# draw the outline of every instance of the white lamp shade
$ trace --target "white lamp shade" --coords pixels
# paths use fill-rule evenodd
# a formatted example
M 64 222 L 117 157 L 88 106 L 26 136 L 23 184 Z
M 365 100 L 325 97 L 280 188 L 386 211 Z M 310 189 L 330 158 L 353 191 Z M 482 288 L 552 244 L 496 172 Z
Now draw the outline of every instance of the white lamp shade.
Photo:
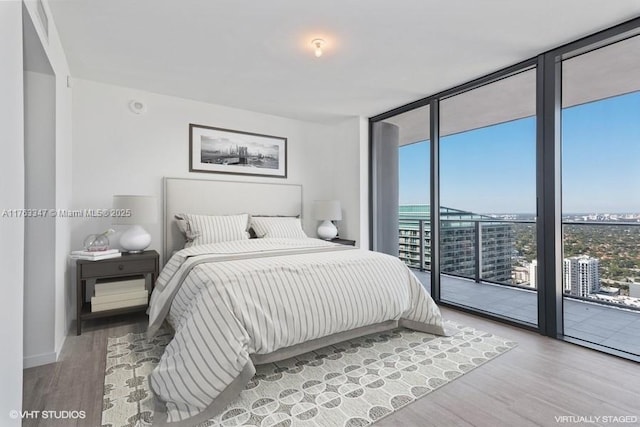
M 128 195 L 114 195 L 112 208 L 116 211 L 112 218 L 112 223 L 116 225 L 130 225 L 149 224 L 157 222 L 158 216 L 156 198 L 152 196 Z M 130 212 L 130 215 L 119 215 L 121 214 Z
M 314 202 L 314 215 L 316 219 L 321 220 L 341 220 L 342 218 L 341 206 L 339 200 L 320 200 Z

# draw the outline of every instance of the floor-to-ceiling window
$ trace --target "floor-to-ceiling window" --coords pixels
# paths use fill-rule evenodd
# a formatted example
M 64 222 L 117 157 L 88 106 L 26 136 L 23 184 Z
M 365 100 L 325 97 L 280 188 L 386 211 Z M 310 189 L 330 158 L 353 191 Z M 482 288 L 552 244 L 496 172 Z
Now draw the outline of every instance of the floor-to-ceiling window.
M 538 329 L 541 333 L 640 361 L 640 73 L 640 18 L 540 54 L 523 62 L 370 119 L 372 126 L 372 220 L 373 249 L 395 254 L 413 269 L 437 301 Z M 422 134 L 402 139 L 405 124 L 405 135 L 418 124 Z
M 640 356 L 640 55 L 640 35 L 563 60 L 562 66 L 562 183 L 564 335 Z
M 399 256 L 408 266 L 423 270 L 430 271 L 430 251 L 431 245 L 429 191 L 429 140 L 420 141 L 400 146 L 399 151 L 399 219 L 398 223 L 399 239 Z
M 468 91 L 443 99 L 440 103 L 440 243 L 441 300 L 529 323 L 537 325 L 537 304 L 535 270 L 536 164 L 536 69 L 531 68 Z

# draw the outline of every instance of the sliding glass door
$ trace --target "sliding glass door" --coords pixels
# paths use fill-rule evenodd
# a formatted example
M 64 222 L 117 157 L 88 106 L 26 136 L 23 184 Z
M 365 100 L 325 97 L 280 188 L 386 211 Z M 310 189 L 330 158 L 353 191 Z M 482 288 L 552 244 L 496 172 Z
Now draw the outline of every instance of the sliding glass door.
M 564 331 L 565 336 L 628 353 L 640 355 L 640 73 L 640 35 L 563 60 L 562 68 L 562 184 Z
M 445 99 L 440 102 L 440 281 L 442 301 L 471 308 L 534 325 L 537 321 L 535 220 L 536 215 L 535 160 L 536 136 L 536 69 L 532 68 L 507 76 L 496 81 Z

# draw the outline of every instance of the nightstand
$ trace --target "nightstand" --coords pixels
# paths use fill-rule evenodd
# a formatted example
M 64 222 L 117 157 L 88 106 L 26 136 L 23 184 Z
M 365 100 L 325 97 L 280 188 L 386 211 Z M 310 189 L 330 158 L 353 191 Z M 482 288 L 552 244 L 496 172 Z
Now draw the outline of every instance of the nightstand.
M 355 240 L 351 240 L 339 238 L 335 238 L 330 240 L 331 242 L 349 246 L 355 246 L 356 242 Z
M 159 273 L 159 255 L 154 249 L 135 254 L 123 253 L 121 257 L 97 261 L 81 260 L 76 260 L 77 314 L 77 335 L 81 335 L 81 325 L 83 320 L 129 313 L 146 311 L 148 304 L 134 306 L 101 311 L 92 312 L 90 303 L 86 301 L 86 282 L 91 279 L 107 279 L 137 276 L 151 276 L 151 282 L 149 292 L 150 296 Z

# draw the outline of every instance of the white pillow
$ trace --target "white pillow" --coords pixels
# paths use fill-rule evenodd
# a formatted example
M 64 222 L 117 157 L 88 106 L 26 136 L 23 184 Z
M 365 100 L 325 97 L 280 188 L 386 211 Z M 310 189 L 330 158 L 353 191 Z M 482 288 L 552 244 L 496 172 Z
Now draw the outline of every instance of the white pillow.
M 251 226 L 258 238 L 307 238 L 308 236 L 304 232 L 302 228 L 300 218 L 294 217 L 260 217 L 252 216 L 251 221 Z
M 178 214 L 175 219 L 181 218 L 186 222 L 186 227 L 179 223 L 179 228 L 186 228 L 185 237 L 187 241 L 184 247 L 189 247 L 193 245 L 197 245 L 215 243 L 238 240 L 245 240 L 250 237 L 247 231 L 249 220 L 249 215 L 245 214 L 222 216 L 187 214 Z
M 176 221 L 177 227 L 185 239 L 185 247 L 188 247 L 192 245 L 194 238 L 198 236 L 198 234 L 193 232 L 190 228 L 189 223 L 183 216 L 185 214 L 179 214 L 173 216 Z

